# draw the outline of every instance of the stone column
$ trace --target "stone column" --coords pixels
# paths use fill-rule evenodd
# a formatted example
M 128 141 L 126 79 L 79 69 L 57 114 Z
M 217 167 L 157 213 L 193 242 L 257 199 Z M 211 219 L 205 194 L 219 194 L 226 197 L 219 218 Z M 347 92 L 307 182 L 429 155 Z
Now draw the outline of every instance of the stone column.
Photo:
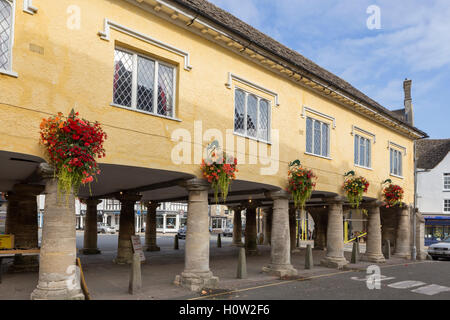
M 409 207 L 404 205 L 404 206 L 398 209 L 398 221 L 396 237 L 396 243 L 394 256 L 407 259 L 411 259 L 410 235 L 410 220 Z
M 314 220 L 315 235 L 314 240 L 314 250 L 326 250 L 327 244 L 327 231 L 328 217 L 327 206 L 318 206 L 314 207 L 308 207 L 307 210 Z
M 348 263 L 344 256 L 343 221 L 343 208 L 344 198 L 339 196 L 332 198 L 325 199 L 328 205 L 328 214 L 327 237 L 327 253 L 325 258 L 320 262 L 323 266 L 340 269 Z
M 84 226 L 84 242 L 83 249 L 80 250 L 80 253 L 87 255 L 92 255 L 99 254 L 102 252 L 98 248 L 97 241 L 98 243 L 97 224 L 97 205 L 101 203 L 101 200 L 91 199 L 87 199 L 82 201 L 82 202 L 86 204 L 86 217 Z
M 245 244 L 246 254 L 249 256 L 258 254 L 257 243 L 257 238 L 256 211 L 257 207 L 256 204 L 250 204 L 246 203 L 246 216 L 245 239 Z
M 290 244 L 291 252 L 296 252 L 300 251 L 296 248 L 296 236 L 297 232 L 296 231 L 297 227 L 296 222 L 296 216 L 297 210 L 294 206 L 290 206 L 289 211 L 289 222 L 290 240 Z
M 145 250 L 153 252 L 156 251 L 160 251 L 160 247 L 157 246 L 157 221 L 156 217 L 157 209 L 160 205 L 160 203 L 153 201 L 146 202 L 147 210 L 146 222 L 145 239 Z
M 39 170 L 46 183 L 45 190 L 45 215 L 42 232 L 42 238 L 40 254 L 39 276 L 39 280 L 36 288 L 31 295 L 31 300 L 83 300 L 84 298 L 80 286 L 80 280 L 76 273 L 76 231 L 75 227 L 76 221 L 74 195 L 70 194 L 67 200 L 64 195 L 57 197 L 57 179 L 54 179 L 54 174 L 53 169 L 47 164 L 41 164 Z
M 394 207 L 389 208 L 381 207 L 380 210 L 381 217 L 382 233 L 382 243 L 385 243 L 387 239 L 390 241 L 391 251 L 393 252 L 395 251 L 391 249 L 395 247 L 398 219 L 398 213 L 397 215 L 398 208 Z
M 209 260 L 210 240 L 208 212 L 208 197 L 209 183 L 202 179 L 191 179 L 186 182 L 185 186 L 189 193 L 188 214 L 185 247 L 185 268 L 182 274 L 176 276 L 174 283 L 187 288 L 193 291 L 200 291 L 204 288 L 216 288 L 218 284 L 219 279 L 212 274 L 209 267 Z
M 384 204 L 380 201 L 372 201 L 367 204 L 366 207 L 368 211 L 367 241 L 366 246 L 366 252 L 363 256 L 363 260 L 376 263 L 381 263 L 385 262 L 385 259 L 382 250 L 381 220 L 380 219 L 380 207 Z
M 38 248 L 38 220 L 37 197 L 40 194 L 44 191 L 44 185 L 18 184 L 13 187 L 13 194 L 10 198 L 17 204 L 12 223 L 14 223 L 7 228 L 14 230 L 10 233 L 15 235 L 15 248 L 22 249 L 34 249 Z M 19 272 L 38 271 L 38 256 L 16 256 L 11 270 L 15 272 Z
M 128 264 L 132 262 L 133 256 L 133 251 L 131 241 L 131 236 L 135 236 L 135 212 L 134 207 L 136 202 L 140 200 L 142 196 L 135 193 L 123 193 L 116 197 L 121 203 L 120 219 L 119 224 L 119 228 L 118 247 L 117 256 L 114 260 L 115 263 L 120 264 Z
M 427 251 L 425 248 L 425 220 L 423 216 L 420 212 L 416 212 L 416 241 L 417 259 L 420 260 L 426 260 L 427 256 Z
M 273 207 L 269 207 L 271 208 L 266 208 L 265 213 L 265 220 L 266 218 L 264 225 L 264 245 L 270 245 L 271 243 L 271 235 L 272 225 L 273 211 Z
M 232 246 L 242 247 L 244 245 L 242 241 L 242 216 L 241 218 L 242 212 L 242 207 L 236 207 L 232 209 L 234 213 L 233 224 L 233 237 Z
M 281 277 L 286 276 L 293 276 L 297 275 L 297 270 L 291 265 L 290 246 L 289 219 L 289 200 L 290 194 L 283 190 L 278 191 L 274 191 L 266 193 L 266 197 L 273 199 L 273 214 L 271 244 L 271 263 L 267 266 L 263 267 L 263 272 Z

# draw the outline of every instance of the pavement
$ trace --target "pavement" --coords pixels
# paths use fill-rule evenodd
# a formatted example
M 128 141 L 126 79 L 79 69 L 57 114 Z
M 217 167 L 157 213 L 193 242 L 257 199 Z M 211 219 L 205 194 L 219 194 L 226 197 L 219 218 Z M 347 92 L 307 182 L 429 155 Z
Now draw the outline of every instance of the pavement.
M 179 240 L 179 250 L 173 250 L 174 235 L 158 235 L 158 244 L 162 250 L 158 252 L 145 252 L 146 260 L 142 267 L 142 273 L 143 289 L 139 294 L 133 295 L 128 294 L 128 289 L 130 266 L 113 264 L 113 259 L 116 253 L 117 243 L 117 235 L 106 235 L 100 234 L 98 238 L 99 247 L 102 253 L 94 256 L 79 255 L 90 294 L 93 300 L 172 300 L 201 299 L 208 295 L 222 294 L 241 290 L 252 291 L 247 288 L 276 286 L 291 281 L 298 283 L 306 279 L 324 279 L 331 275 L 364 270 L 373 263 L 361 262 L 353 266 L 355 270 L 348 271 L 331 269 L 320 266 L 320 261 L 325 255 L 324 251 L 313 250 L 314 262 L 314 268 L 306 271 L 304 267 L 306 248 L 301 248 L 292 254 L 292 263 L 299 273 L 297 277 L 283 280 L 263 273 L 261 268 L 270 263 L 270 246 L 258 246 L 259 255 L 247 257 L 247 279 L 236 279 L 236 274 L 239 248 L 231 246 L 231 238 L 222 237 L 222 248 L 217 248 L 217 236 L 212 235 L 210 241 L 210 268 L 214 275 L 220 278 L 220 288 L 202 293 L 193 293 L 184 288 L 173 285 L 175 276 L 182 273 L 184 268 L 184 240 Z M 3 282 L 0 286 L 0 300 L 28 300 L 38 281 L 38 272 L 33 273 L 4 273 Z M 383 267 L 409 264 L 405 259 L 392 258 L 382 265 Z M 77 247 L 81 249 L 83 240 L 83 232 L 77 232 Z M 276 296 L 283 299 L 292 298 L 303 299 L 303 294 L 289 295 Z M 351 254 L 351 245 L 345 245 L 345 256 L 350 262 Z M 144 244 L 144 235 L 140 239 Z M 361 251 L 366 250 L 362 244 Z

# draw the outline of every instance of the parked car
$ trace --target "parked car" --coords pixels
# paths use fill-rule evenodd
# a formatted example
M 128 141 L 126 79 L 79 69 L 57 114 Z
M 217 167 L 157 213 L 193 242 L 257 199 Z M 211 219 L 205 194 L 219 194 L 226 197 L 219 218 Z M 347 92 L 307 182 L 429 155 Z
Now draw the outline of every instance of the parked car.
M 223 230 L 223 236 L 226 237 L 232 237 L 233 235 L 233 229 L 228 227 L 224 229 Z
M 179 239 L 186 239 L 186 226 L 184 226 L 179 229 L 177 234 Z
M 114 234 L 116 233 L 116 229 L 115 228 L 105 224 L 99 223 L 97 225 L 97 233 L 101 233 L 104 234 L 109 233 Z
M 450 259 L 450 236 L 443 240 L 443 241 L 432 245 L 428 247 L 428 253 L 432 258 L 433 260 L 437 260 L 440 258 Z

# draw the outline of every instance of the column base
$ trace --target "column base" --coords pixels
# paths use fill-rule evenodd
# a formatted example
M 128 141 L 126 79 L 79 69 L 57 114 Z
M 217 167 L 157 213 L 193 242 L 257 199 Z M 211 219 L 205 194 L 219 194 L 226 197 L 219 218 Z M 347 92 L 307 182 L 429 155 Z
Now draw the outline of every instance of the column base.
M 392 255 L 394 256 L 392 257 L 407 259 L 411 259 L 411 254 L 409 253 L 396 253 Z
M 261 253 L 257 250 L 259 249 L 246 249 L 246 256 L 259 256 L 260 254 Z
M 121 265 L 127 264 L 131 264 L 132 262 L 132 258 L 121 257 L 117 257 L 113 259 L 113 263 Z
M 301 252 L 300 248 L 297 247 L 293 249 L 292 248 L 291 253 L 297 253 Z
M 177 275 L 174 282 L 175 285 L 184 287 L 194 292 L 198 292 L 204 289 L 214 289 L 218 287 L 219 279 L 218 277 L 213 276 L 212 272 L 202 272 L 198 273 L 188 272 L 184 272 L 180 275 Z
M 324 257 L 326 258 L 322 259 L 320 263 L 321 265 L 322 266 L 330 268 L 343 269 L 344 266 L 348 264 L 348 261 L 343 257 L 338 257 L 340 258 L 334 257 Z
M 293 266 L 289 264 L 287 265 L 281 265 L 269 264 L 269 265 L 262 268 L 262 271 L 270 275 L 279 276 L 277 277 L 295 276 L 299 273 L 298 272 L 297 270 L 293 268 Z
M 101 254 L 101 252 L 98 248 L 94 249 L 93 249 L 84 248 L 79 250 L 79 253 L 85 255 L 94 255 Z
M 67 286 L 69 280 L 58 280 L 60 281 L 39 282 L 37 288 L 32 292 L 31 296 L 31 300 L 85 300 L 85 297 L 80 288 L 70 289 Z
M 240 242 L 241 243 L 232 243 L 231 246 L 238 247 L 244 247 L 244 243 Z
M 362 255 L 361 256 L 361 260 L 375 263 L 385 263 L 386 261 L 386 260 L 383 254 L 373 254 L 367 253 Z
M 145 249 L 145 251 L 150 252 L 156 252 L 161 251 L 160 247 L 159 247 L 155 245 L 150 245 L 152 246 L 147 246 Z

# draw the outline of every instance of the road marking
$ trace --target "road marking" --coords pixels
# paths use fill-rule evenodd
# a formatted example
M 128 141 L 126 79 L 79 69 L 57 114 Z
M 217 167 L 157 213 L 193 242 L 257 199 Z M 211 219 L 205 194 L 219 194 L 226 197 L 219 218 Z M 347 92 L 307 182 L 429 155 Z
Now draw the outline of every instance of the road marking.
M 222 293 L 192 298 L 186 300 L 199 300 L 206 299 L 214 297 L 226 295 L 230 295 L 236 293 L 254 290 L 267 287 L 276 286 L 297 282 L 320 278 L 325 277 L 330 277 L 336 275 L 350 273 L 355 272 L 355 270 L 350 270 L 346 271 L 343 271 L 326 274 L 299 279 L 287 281 L 272 283 L 264 285 L 259 286 L 240 289 L 235 290 Z M 384 266 L 379 266 L 383 269 L 391 267 L 402 266 L 406 266 L 419 264 L 430 263 L 437 263 L 433 261 L 422 261 L 420 262 L 407 262 L 399 264 L 388 265 Z
M 370 276 L 371 275 L 367 275 L 365 278 L 351 277 L 351 280 L 366 282 Z M 379 281 L 381 281 L 392 280 L 396 278 L 394 277 L 389 277 L 382 275 L 380 275 L 380 277 Z
M 402 282 L 398 282 L 391 284 L 389 284 L 388 287 L 398 289 L 407 289 L 421 286 L 426 285 L 426 283 L 419 281 L 400 281 Z
M 434 284 L 433 284 L 413 290 L 411 291 L 413 292 L 430 296 L 438 294 L 442 292 L 450 292 L 450 288 L 448 287 L 438 285 Z

